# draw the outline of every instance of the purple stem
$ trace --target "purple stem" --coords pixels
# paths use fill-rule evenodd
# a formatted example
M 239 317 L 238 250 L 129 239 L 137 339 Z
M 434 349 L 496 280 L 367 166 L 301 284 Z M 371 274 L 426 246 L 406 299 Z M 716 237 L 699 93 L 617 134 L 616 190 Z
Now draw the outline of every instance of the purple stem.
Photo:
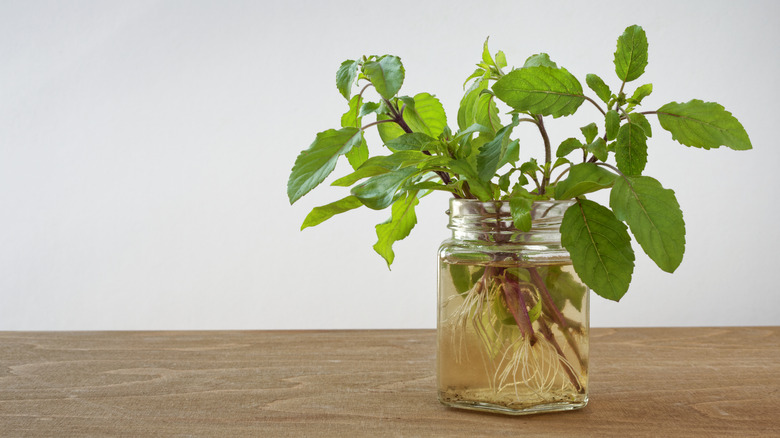
M 562 327 L 568 327 L 563 316 L 555 304 L 544 282 L 536 268 L 528 268 L 532 281 L 540 292 L 544 306 L 548 309 L 557 324 Z

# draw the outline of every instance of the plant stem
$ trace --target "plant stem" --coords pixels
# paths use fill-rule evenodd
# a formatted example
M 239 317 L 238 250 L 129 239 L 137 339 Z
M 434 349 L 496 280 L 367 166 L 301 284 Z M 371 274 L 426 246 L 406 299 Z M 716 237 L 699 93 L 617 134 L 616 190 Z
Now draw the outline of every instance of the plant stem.
M 594 105 L 602 114 L 602 115 L 606 116 L 606 112 L 602 109 L 598 103 L 591 98 L 583 95 L 583 97 Z
M 391 113 L 392 120 L 396 123 L 407 133 L 412 133 L 413 131 L 408 125 L 403 118 L 403 107 L 400 113 L 388 99 L 384 99 L 384 101 Z M 435 171 L 445 185 L 449 185 L 451 183 L 451 179 L 447 172 L 439 171 Z M 430 156 L 432 154 L 428 151 L 421 151 L 425 154 Z M 456 198 L 461 197 L 457 194 L 453 193 Z
M 530 318 L 528 312 L 526 303 L 519 286 L 516 280 L 511 280 L 504 276 L 502 278 L 502 288 L 507 306 L 514 318 L 523 336 L 528 338 L 532 346 L 536 343 L 536 339 Z
M 542 116 L 538 115 L 536 118 L 538 122 L 537 125 L 544 141 L 546 170 L 543 173 L 543 177 L 541 185 L 539 189 L 539 195 L 543 195 L 548 184 L 549 186 L 551 159 L 552 155 L 550 141 L 544 125 Z
M 539 318 L 538 321 L 541 333 L 555 348 L 562 366 L 572 384 L 578 392 L 582 393 L 584 389 L 578 379 L 571 370 L 571 366 L 566 360 L 563 352 L 549 327 L 543 318 Z
M 539 291 L 542 298 L 543 304 L 557 324 L 563 328 L 566 328 L 566 323 L 560 311 L 555 304 L 544 282 L 536 268 L 530 266 L 528 269 L 533 283 Z

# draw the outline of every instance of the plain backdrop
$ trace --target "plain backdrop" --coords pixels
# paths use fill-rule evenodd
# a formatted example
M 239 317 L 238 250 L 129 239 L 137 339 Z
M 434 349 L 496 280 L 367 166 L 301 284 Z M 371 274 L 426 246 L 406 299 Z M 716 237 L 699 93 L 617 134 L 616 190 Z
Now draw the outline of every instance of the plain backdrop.
M 345 214 L 314 228 L 298 231 L 309 209 L 345 196 L 345 191 L 323 185 L 291 207 L 286 196 L 286 181 L 297 153 L 309 145 L 318 131 L 337 127 L 347 104 L 335 88 L 335 71 L 343 60 L 367 54 L 395 54 L 402 58 L 407 71 L 402 93 L 431 92 L 443 102 L 453 127 L 464 81 L 480 58 L 483 40 L 489 35 L 492 51 L 504 50 L 511 65 L 521 65 L 529 55 L 544 51 L 579 78 L 594 72 L 618 87 L 612 62 L 617 37 L 631 24 L 643 25 L 649 40 L 649 66 L 636 85 L 652 81 L 654 93 L 645 100 L 645 109 L 694 98 L 720 102 L 746 126 L 755 150 L 745 152 L 692 149 L 676 143 L 654 120 L 647 172 L 675 191 L 683 209 L 688 232 L 685 259 L 674 275 L 661 272 L 645 255 L 638 255 L 632 288 L 619 304 L 592 297 L 592 326 L 778 325 L 780 297 L 774 275 L 780 261 L 777 193 L 780 146 L 776 139 L 780 57 L 778 53 L 780 3 L 773 1 L 449 1 L 356 2 L 352 1 L 5 1 L 0 2 L 0 330 L 187 329 L 429 328 L 436 324 L 436 247 L 448 236 L 445 195 L 427 197 L 418 209 L 419 224 L 408 239 L 398 243 L 392 272 L 373 250 L 375 224 L 384 221 L 390 212 L 361 210 Z M 548 122 L 555 145 L 600 115 L 586 104 L 575 117 Z M 541 152 L 537 133 L 527 130 L 520 142 L 524 156 Z

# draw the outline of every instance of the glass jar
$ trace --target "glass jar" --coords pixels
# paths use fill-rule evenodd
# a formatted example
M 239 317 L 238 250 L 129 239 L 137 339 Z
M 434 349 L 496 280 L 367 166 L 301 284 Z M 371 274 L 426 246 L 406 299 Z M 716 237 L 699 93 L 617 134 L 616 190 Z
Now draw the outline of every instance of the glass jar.
M 573 270 L 569 254 L 561 244 L 560 227 L 564 212 L 574 201 L 547 201 L 534 203 L 531 210 L 532 229 L 524 233 L 514 227 L 508 202 L 484 202 L 467 199 L 451 199 L 449 212 L 452 237 L 442 243 L 439 251 L 437 384 L 439 401 L 447 406 L 517 415 L 582 408 L 587 404 L 589 311 L 589 291 Z

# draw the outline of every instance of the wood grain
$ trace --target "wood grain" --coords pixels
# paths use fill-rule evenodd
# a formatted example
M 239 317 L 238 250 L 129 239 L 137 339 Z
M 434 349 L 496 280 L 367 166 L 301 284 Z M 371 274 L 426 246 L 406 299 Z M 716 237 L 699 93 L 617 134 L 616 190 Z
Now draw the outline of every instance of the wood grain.
M 314 436 L 622 436 L 694 437 L 711 436 L 780 436 L 780 327 L 748 328 L 592 329 L 590 405 L 581 411 L 522 417 L 509 417 L 449 409 L 437 404 L 435 388 L 435 333 L 431 330 L 393 331 L 256 331 L 170 332 L 0 332 L 0 437 L 136 436 L 256 436 L 271 437 Z

